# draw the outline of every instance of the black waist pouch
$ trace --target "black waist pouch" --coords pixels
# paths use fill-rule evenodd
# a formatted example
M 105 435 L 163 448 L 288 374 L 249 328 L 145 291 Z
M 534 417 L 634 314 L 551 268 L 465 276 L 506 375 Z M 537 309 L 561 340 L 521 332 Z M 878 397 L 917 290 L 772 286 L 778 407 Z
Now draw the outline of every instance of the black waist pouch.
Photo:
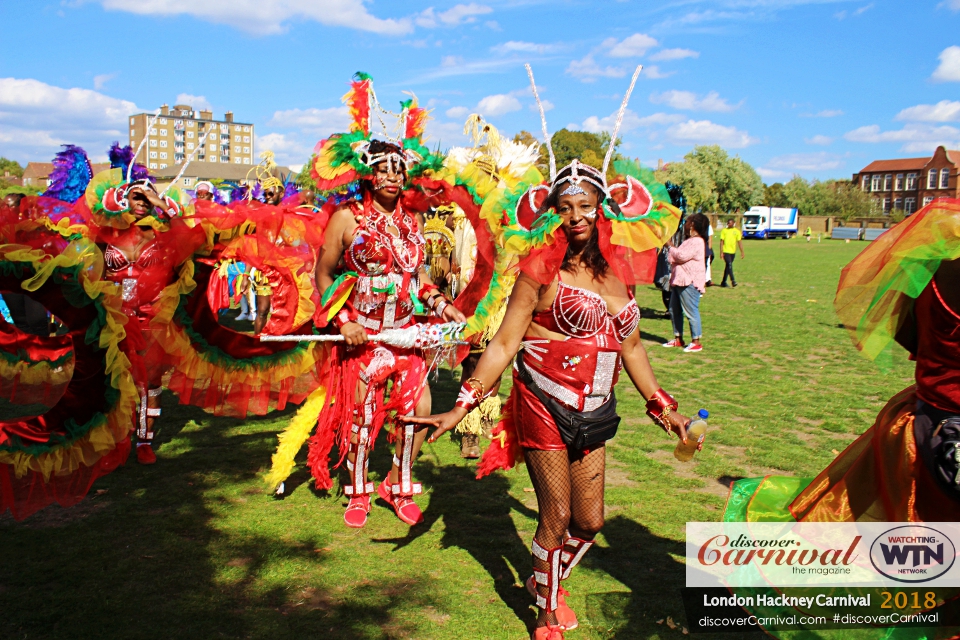
M 960 498 L 960 416 L 947 413 L 920 401 L 915 420 L 915 434 L 922 458 L 941 486 L 949 490 L 955 498 Z
M 538 387 L 523 362 L 523 355 L 517 357 L 517 368 L 518 376 L 548 410 L 558 428 L 563 442 L 571 449 L 580 451 L 605 442 L 615 436 L 621 419 L 617 413 L 616 395 L 612 392 L 610 400 L 595 410 L 588 412 L 582 412 L 569 409 Z

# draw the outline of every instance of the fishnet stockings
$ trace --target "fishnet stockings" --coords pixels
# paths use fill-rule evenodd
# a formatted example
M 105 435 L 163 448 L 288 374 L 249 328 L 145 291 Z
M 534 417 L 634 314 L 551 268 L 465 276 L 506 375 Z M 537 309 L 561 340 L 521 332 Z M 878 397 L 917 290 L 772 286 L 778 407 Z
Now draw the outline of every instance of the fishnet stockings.
M 554 549 L 562 545 L 567 534 L 588 541 L 593 539 L 604 523 L 604 494 L 605 448 L 599 447 L 584 455 L 565 450 L 553 451 L 527 449 L 524 453 L 528 471 L 537 497 L 539 508 L 538 527 L 534 538 L 546 550 Z M 538 618 L 538 625 L 557 624 L 554 615 L 541 609 Z M 548 562 L 533 557 L 534 570 L 549 572 Z M 538 593 L 546 598 L 549 594 L 546 586 L 537 585 Z

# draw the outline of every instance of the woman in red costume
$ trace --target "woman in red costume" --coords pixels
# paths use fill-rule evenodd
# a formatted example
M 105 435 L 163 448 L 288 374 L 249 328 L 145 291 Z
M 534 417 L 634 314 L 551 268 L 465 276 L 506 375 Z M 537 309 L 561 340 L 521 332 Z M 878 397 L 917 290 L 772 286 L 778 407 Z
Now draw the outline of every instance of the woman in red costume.
M 87 191 L 87 204 L 98 241 L 104 252 L 104 277 L 121 286 L 124 313 L 130 318 L 124 343 L 125 351 L 133 363 L 134 375 L 141 397 L 137 420 L 137 461 L 142 464 L 154 464 L 157 459 L 152 447 L 155 419 L 160 416 L 160 398 L 163 374 L 175 364 L 155 337 L 151 324 L 154 314 L 153 306 L 163 290 L 176 279 L 176 269 L 204 244 L 205 234 L 199 226 L 191 227 L 181 217 L 181 207 L 177 201 L 169 197 L 162 197 L 148 180 L 134 181 L 122 180 L 121 169 L 112 169 L 95 177 Z
M 518 187 L 519 196 L 504 196 L 507 243 L 499 247 L 501 253 L 526 239 L 531 248 L 516 266 L 519 271 L 501 327 L 480 358 L 473 376 L 463 384 L 455 407 L 445 414 L 407 421 L 438 426 L 430 442 L 457 425 L 485 397 L 520 350 L 514 368 L 513 387 L 501 421 L 480 464 L 478 478 L 497 468 L 509 468 L 520 458 L 526 462 L 539 505 L 538 526 L 532 543 L 533 574 L 525 584 L 537 601 L 538 613 L 534 639 L 562 639 L 563 631 L 577 627 L 576 615 L 567 605 L 561 583 L 586 554 L 604 521 L 605 441 L 613 436 L 619 422 L 613 390 L 622 366 L 647 402 L 648 415 L 665 430 L 685 439 L 686 418 L 676 412 L 677 404 L 658 384 L 636 330 L 641 314 L 628 286 L 652 280 L 657 250 L 675 230 L 680 217 L 660 184 L 657 199 L 645 185 L 629 176 L 625 183 L 608 189 L 605 173 L 613 152 L 612 143 L 601 171 L 576 160 L 557 173 L 545 121 L 543 125 L 553 179 L 548 186 Z M 521 219 L 534 211 L 537 216 L 524 233 Z M 621 187 L 627 194 L 617 202 L 610 193 Z M 621 116 L 633 87 L 632 83 L 621 107 Z M 534 96 L 538 93 L 528 66 Z
M 318 466 L 326 471 L 329 437 L 336 425 L 350 425 L 348 434 L 342 432 L 341 443 L 351 481 L 344 491 L 350 498 L 344 517 L 347 526 L 362 527 L 366 521 L 374 486 L 367 478 L 369 455 L 389 410 L 401 415 L 429 415 L 432 402 L 425 380 L 427 367 L 422 351 L 368 342 L 368 336 L 384 330 L 405 328 L 415 324 L 414 313 L 418 298 L 439 320 L 460 322 L 465 320 L 428 277 L 424 263 L 422 223 L 418 215 L 405 209 L 402 195 L 407 179 L 407 167 L 414 158 L 395 144 L 372 139 L 364 148 L 360 158 L 373 170 L 370 179 L 361 180 L 361 199 L 340 208 L 332 214 L 317 263 L 316 277 L 318 290 L 333 291 L 343 282 L 343 275 L 354 282 L 348 298 L 332 320 L 347 344 L 331 357 L 341 360 L 339 386 L 347 402 L 335 402 L 321 413 L 317 434 L 311 442 L 310 462 L 316 476 Z M 406 424 L 393 434 L 398 444 L 390 472 L 376 490 L 403 521 L 411 525 L 421 522 L 423 516 L 412 498 L 422 490 L 412 478 L 412 464 L 427 433 Z M 384 401 L 386 387 L 392 381 L 389 402 Z

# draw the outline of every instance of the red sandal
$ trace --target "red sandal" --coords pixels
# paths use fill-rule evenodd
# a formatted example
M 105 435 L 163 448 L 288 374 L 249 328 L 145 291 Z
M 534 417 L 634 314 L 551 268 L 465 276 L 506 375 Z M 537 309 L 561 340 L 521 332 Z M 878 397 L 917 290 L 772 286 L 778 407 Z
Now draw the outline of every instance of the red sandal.
M 558 624 L 566 630 L 572 630 L 578 627 L 578 621 L 574 612 L 566 603 L 565 597 L 571 594 L 560 585 L 558 592 L 558 608 L 553 612 L 556 617 Z M 529 593 L 535 597 L 537 596 L 536 585 L 534 576 L 530 576 L 526 582 L 525 585 Z
M 351 498 L 345 511 L 344 516 L 344 521 L 347 526 L 353 528 L 360 528 L 364 526 L 367 520 L 368 515 L 371 509 L 370 504 L 370 498 L 368 494 L 365 494 Z
M 531 640 L 564 640 L 563 632 L 566 630 L 562 625 L 549 625 L 536 628 L 533 635 L 531 636 Z
M 388 476 L 378 487 L 377 491 L 379 496 L 392 507 L 400 520 L 411 526 L 424 522 L 421 510 L 411 497 L 407 496 L 393 496 L 391 493 L 391 487 Z

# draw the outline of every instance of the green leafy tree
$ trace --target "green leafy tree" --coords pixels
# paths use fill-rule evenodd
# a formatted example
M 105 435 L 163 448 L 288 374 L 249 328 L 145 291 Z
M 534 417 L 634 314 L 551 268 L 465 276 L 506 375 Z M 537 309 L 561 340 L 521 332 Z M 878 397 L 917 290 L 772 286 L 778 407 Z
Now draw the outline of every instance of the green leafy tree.
M 764 205 L 772 207 L 789 207 L 785 192 L 783 183 L 778 182 L 764 187 Z
M 8 172 L 13 176 L 18 178 L 22 177 L 24 169 L 18 162 L 4 157 L 0 157 L 0 178 Z
M 776 189 L 776 184 L 766 188 L 766 192 L 768 196 L 764 204 L 771 206 L 796 207 L 802 215 L 817 216 L 831 216 L 843 219 L 875 215 L 879 213 L 870 197 L 861 191 L 858 186 L 846 180 L 808 181 L 799 176 L 794 176 L 790 181 Z
M 686 155 L 683 162 L 670 164 L 658 174 L 661 180 L 673 182 L 682 186 L 690 209 L 694 211 L 714 211 L 728 213 L 743 211 L 760 202 L 764 195 L 763 182 L 752 166 L 736 156 L 732 157 L 718 145 L 698 146 Z

